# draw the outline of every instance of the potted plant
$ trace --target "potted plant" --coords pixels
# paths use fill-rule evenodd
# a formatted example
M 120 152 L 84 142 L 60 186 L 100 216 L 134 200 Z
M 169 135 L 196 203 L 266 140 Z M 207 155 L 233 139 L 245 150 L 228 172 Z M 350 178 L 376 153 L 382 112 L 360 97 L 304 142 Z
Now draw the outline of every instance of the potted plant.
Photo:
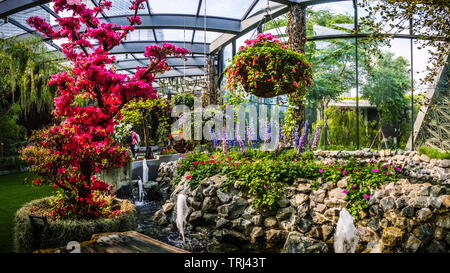
M 281 44 L 279 40 L 274 38 L 271 34 L 265 34 L 259 33 L 256 38 L 245 41 L 246 45 L 241 47 L 233 59 L 231 64 L 227 68 L 227 74 L 226 81 L 231 92 L 238 91 L 242 89 L 249 94 L 252 94 L 259 97 L 273 97 L 279 95 L 296 92 L 298 97 L 303 97 L 306 92 L 307 86 L 311 86 L 312 76 L 311 64 L 307 60 L 304 54 L 291 50 L 286 46 Z

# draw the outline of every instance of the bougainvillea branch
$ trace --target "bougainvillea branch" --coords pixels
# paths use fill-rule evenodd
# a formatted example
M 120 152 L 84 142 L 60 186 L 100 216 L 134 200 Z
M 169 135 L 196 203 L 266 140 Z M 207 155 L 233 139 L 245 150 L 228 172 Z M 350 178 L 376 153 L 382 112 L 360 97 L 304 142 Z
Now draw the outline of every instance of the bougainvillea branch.
M 90 9 L 80 1 L 72 0 L 54 0 L 54 12 L 69 11 L 73 16 L 55 19 L 60 27 L 55 29 L 39 17 L 30 17 L 27 21 L 29 25 L 51 39 L 64 39 L 68 41 L 61 45 L 63 53 L 72 64 L 71 73 L 63 72 L 52 76 L 48 84 L 57 86 L 57 96 L 54 101 L 55 106 L 54 117 L 62 123 L 35 133 L 30 140 L 32 144 L 22 150 L 22 158 L 31 162 L 31 168 L 38 176 L 34 183 L 50 183 L 61 189 L 60 198 L 61 202 L 55 204 L 53 214 L 58 217 L 74 216 L 88 218 L 108 217 L 108 202 L 111 198 L 110 187 L 98 178 L 97 174 L 108 169 L 122 166 L 130 159 L 125 149 L 113 143 L 112 138 L 114 127 L 121 118 L 120 110 L 132 99 L 154 99 L 158 97 L 152 85 L 156 75 L 170 69 L 166 61 L 166 56 L 184 57 L 188 51 L 166 43 L 161 46 L 155 45 L 147 46 L 143 55 L 151 60 L 149 65 L 136 68 L 136 73 L 131 76 L 116 73 L 111 64 L 116 60 L 107 53 L 120 43 L 141 22 L 137 14 L 145 0 L 132 0 L 130 9 L 134 11 L 134 15 L 127 18 L 130 24 L 125 26 L 101 22 L 96 16 L 112 6 L 110 1 L 100 1 L 97 7 Z

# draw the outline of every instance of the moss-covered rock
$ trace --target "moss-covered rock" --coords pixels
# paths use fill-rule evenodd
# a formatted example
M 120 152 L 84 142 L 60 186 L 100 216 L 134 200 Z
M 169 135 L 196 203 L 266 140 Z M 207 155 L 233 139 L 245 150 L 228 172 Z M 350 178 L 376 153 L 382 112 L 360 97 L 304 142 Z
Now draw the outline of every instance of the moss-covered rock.
M 69 241 L 76 241 L 80 242 L 90 240 L 92 235 L 97 233 L 112 232 L 120 232 L 124 231 L 135 230 L 137 226 L 136 217 L 137 213 L 133 204 L 127 200 L 121 200 L 121 214 L 114 218 L 106 219 L 107 218 L 92 220 L 71 220 L 67 219 L 61 220 L 54 220 L 48 219 L 47 224 L 43 224 L 41 230 L 37 232 L 33 227 L 29 216 L 31 211 L 47 211 L 50 209 L 49 200 L 51 197 L 31 201 L 18 210 L 15 217 L 14 240 L 15 252 L 28 253 L 38 249 L 56 248 L 67 245 Z

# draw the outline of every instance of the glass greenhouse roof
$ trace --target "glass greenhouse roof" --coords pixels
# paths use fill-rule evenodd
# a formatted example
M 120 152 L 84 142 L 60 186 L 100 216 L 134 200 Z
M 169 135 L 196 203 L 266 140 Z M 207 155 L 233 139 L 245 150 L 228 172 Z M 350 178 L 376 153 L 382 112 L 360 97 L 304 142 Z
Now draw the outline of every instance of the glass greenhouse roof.
M 116 55 L 118 70 L 132 73 L 136 65 L 143 65 L 147 62 L 143 56 L 144 48 L 149 44 L 169 42 L 192 51 L 193 54 L 186 63 L 172 59 L 175 70 L 171 72 L 170 76 L 204 75 L 204 54 L 214 54 L 223 49 L 222 54 L 228 56 L 232 49 L 225 47 L 234 42 L 237 49 L 244 44 L 245 40 L 256 35 L 256 28 L 264 22 L 288 12 L 288 4 L 292 2 L 303 4 L 315 10 L 330 10 L 334 13 L 347 15 L 354 18 L 355 1 L 351 0 L 230 0 L 223 1 L 210 0 L 147 0 L 139 11 L 142 23 L 134 32 L 130 33 L 125 41 L 111 52 Z M 36 34 L 25 21 L 31 16 L 38 16 L 44 19 L 52 25 L 56 24 L 55 18 L 68 16 L 62 12 L 55 14 L 51 0 L 0 0 L 0 37 L 7 38 L 14 37 L 23 38 Z M 127 17 L 133 13 L 129 8 L 131 0 L 112 0 L 112 8 L 99 15 L 101 20 L 120 25 L 128 24 Z M 308 40 L 320 40 L 341 35 L 351 35 L 354 25 L 350 24 L 337 24 L 329 27 L 314 25 L 312 35 Z M 58 50 L 62 41 L 51 41 L 47 39 L 47 47 L 52 51 Z M 99 0 L 81 0 L 89 7 L 97 6 Z M 268 30 L 275 35 L 285 34 L 285 28 Z M 286 41 L 286 37 L 281 37 L 282 41 Z

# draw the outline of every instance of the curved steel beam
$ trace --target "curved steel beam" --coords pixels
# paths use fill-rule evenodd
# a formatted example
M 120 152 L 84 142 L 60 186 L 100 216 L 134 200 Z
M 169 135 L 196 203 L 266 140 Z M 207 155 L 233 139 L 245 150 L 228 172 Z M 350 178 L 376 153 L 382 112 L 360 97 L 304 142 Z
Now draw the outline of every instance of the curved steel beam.
M 0 18 L 5 18 L 8 16 L 21 11 L 40 5 L 50 2 L 52 2 L 49 0 L 5 0 L 7 1 L 0 2 Z
M 151 15 L 139 15 L 143 24 L 135 27 L 135 29 L 179 29 L 200 30 L 204 30 L 204 17 L 198 17 L 194 15 L 174 14 L 155 14 Z M 235 34 L 241 32 L 241 22 L 239 19 L 223 18 L 225 17 L 206 16 L 206 30 L 211 31 Z M 128 25 L 129 23 L 127 18 L 128 16 L 122 15 L 124 16 L 108 16 L 109 22 L 119 25 Z M 104 22 L 104 19 L 100 20 Z
M 185 67 L 189 68 L 198 67 L 203 67 L 205 64 L 205 57 L 201 56 L 197 56 L 193 57 L 187 57 L 187 61 L 186 61 L 182 58 L 172 58 L 170 57 L 166 59 L 169 66 L 172 67 L 181 68 Z M 130 58 L 132 59 L 118 60 L 115 63 L 119 70 L 122 69 L 133 69 L 137 66 L 147 65 L 149 63 L 148 58 L 135 58 L 137 59 Z
M 181 70 L 176 69 L 170 70 L 164 73 L 165 74 L 160 74 L 156 76 L 157 79 L 162 78 L 182 77 L 197 76 L 204 76 L 205 72 L 204 69 L 196 68 L 194 69 L 186 69 L 186 73 Z
M 144 53 L 146 45 L 155 44 L 162 45 L 163 42 L 159 42 L 155 43 L 154 41 L 126 41 L 117 46 L 110 51 L 111 54 L 134 53 Z M 163 41 L 169 43 L 170 43 L 178 47 L 185 48 L 190 51 L 194 54 L 203 54 L 204 50 L 204 46 L 206 46 L 206 52 L 209 52 L 209 44 L 197 43 L 185 43 L 182 41 Z

